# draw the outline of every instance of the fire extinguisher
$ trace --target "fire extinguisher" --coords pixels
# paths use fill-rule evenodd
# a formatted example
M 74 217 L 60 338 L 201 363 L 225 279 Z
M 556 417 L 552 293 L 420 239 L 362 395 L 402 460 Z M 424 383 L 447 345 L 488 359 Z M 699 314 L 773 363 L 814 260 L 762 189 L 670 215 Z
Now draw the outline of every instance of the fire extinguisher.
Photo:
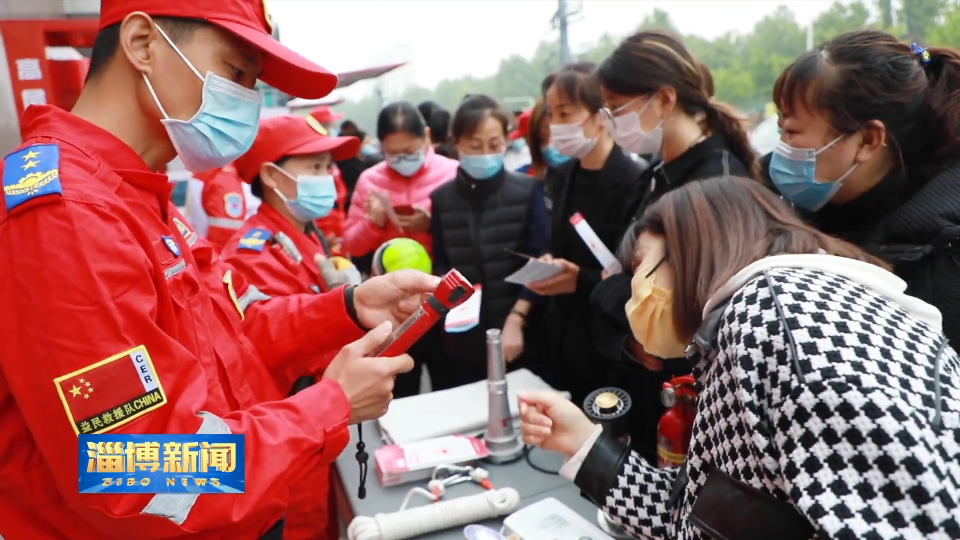
M 672 378 L 669 382 L 664 382 L 660 400 L 667 409 L 662 416 L 658 424 L 658 466 L 662 468 L 679 468 L 684 463 L 689 447 L 696 410 L 696 398 L 695 381 L 692 375 L 685 375 Z

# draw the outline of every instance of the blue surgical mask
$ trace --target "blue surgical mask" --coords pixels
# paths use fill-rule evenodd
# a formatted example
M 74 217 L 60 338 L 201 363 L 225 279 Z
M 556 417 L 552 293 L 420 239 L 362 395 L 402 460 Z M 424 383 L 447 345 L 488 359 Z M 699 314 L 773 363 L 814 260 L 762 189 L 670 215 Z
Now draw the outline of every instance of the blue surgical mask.
M 297 194 L 296 199 L 290 200 L 279 190 L 274 188 L 275 193 L 283 200 L 287 208 L 296 219 L 305 222 L 309 222 L 328 216 L 335 206 L 337 197 L 335 179 L 330 175 L 317 176 L 313 175 L 299 175 L 295 177 L 278 166 L 273 165 L 276 169 L 289 178 L 295 180 L 297 188 Z
M 402 176 L 409 178 L 418 172 L 423 166 L 425 159 L 425 150 L 421 149 L 420 151 L 409 154 L 391 155 L 386 158 L 388 165 L 396 172 Z
M 796 206 L 809 211 L 817 211 L 827 204 L 839 190 L 844 179 L 855 170 L 858 164 L 854 163 L 840 178 L 832 181 L 818 181 L 816 177 L 816 156 L 836 143 L 845 136 L 842 135 L 818 150 L 814 149 L 795 148 L 781 141 L 775 148 L 771 158 L 769 169 L 771 179 L 779 192 L 786 200 Z
M 199 173 L 225 166 L 246 153 L 252 145 L 258 131 L 261 101 L 257 92 L 209 72 L 204 78 L 175 45 L 161 28 L 157 26 L 158 31 L 198 78 L 203 81 L 202 100 L 199 110 L 190 120 L 173 119 L 168 116 L 160 102 L 146 74 L 142 74 L 144 81 L 163 117 L 162 122 L 172 143 L 185 167 L 192 172 Z
M 460 167 L 467 175 L 476 180 L 487 180 L 492 178 L 503 169 L 504 163 L 504 157 L 503 153 L 495 153 L 497 154 L 474 155 L 460 154 Z
M 548 166 L 555 168 L 560 166 L 570 160 L 571 158 L 562 154 L 552 145 L 547 145 L 541 149 L 544 161 L 546 162 Z
M 376 148 L 374 146 L 367 144 L 368 145 L 363 145 L 361 148 L 361 155 L 366 156 L 370 156 L 376 154 L 377 152 Z

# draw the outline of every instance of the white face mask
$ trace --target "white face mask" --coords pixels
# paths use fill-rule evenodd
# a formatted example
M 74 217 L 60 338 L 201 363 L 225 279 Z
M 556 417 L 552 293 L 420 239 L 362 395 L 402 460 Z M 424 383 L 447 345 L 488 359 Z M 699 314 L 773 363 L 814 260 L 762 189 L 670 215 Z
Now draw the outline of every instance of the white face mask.
M 638 112 L 629 112 L 616 117 L 618 112 L 633 105 L 639 98 L 637 98 L 613 111 L 608 113 L 607 125 L 613 139 L 616 144 L 626 151 L 641 155 L 655 154 L 660 152 L 663 142 L 663 120 L 653 129 L 648 132 L 644 132 L 641 126 L 640 116 L 652 102 L 652 97 Z
M 185 167 L 192 172 L 198 173 L 222 167 L 237 159 L 250 149 L 258 132 L 261 103 L 259 93 L 210 72 L 204 78 L 160 27 L 156 26 L 160 34 L 199 79 L 203 81 L 201 105 L 197 113 L 188 121 L 169 118 L 145 73 L 141 75 L 156 105 L 163 116 L 162 122 L 175 149 Z
M 580 123 L 573 123 L 571 124 L 552 124 L 549 126 L 550 130 L 550 142 L 562 155 L 578 159 L 584 157 L 592 151 L 597 142 L 597 137 L 587 138 Z

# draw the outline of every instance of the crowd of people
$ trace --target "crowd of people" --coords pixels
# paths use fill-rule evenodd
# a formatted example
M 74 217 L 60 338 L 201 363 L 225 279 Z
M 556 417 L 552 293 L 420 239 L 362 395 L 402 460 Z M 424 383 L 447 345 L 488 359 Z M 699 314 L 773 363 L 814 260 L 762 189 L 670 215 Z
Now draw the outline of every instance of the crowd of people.
M 485 330 L 499 329 L 508 368 L 526 367 L 560 391 L 520 395 L 523 439 L 568 457 L 561 472 L 636 538 L 811 538 L 960 538 L 960 361 L 949 340 L 960 335 L 960 165 L 960 52 L 905 44 L 876 29 L 846 33 L 797 58 L 777 79 L 773 97 L 780 117 L 781 142 L 769 156 L 755 155 L 739 112 L 714 98 L 713 76 L 674 35 L 645 30 L 628 37 L 601 64 L 573 63 L 546 77 L 537 103 L 527 111 L 508 111 L 492 96 L 471 93 L 451 112 L 433 103 L 391 102 L 380 111 L 373 135 L 327 109 L 260 120 L 257 78 L 300 98 L 322 97 L 335 87 L 337 77 L 272 40 L 267 15 L 247 1 L 196 2 L 103 0 L 87 83 L 72 113 L 42 105 L 27 109 L 23 145 L 4 160 L 4 207 L 0 212 L 0 293 L 9 321 L 0 327 L 0 538 L 338 538 L 338 525 L 329 467 L 349 442 L 348 426 L 383 416 L 392 399 L 420 393 L 423 368 L 436 391 L 486 378 Z M 238 497 L 167 494 L 80 495 L 76 491 L 76 434 L 103 433 L 238 433 L 246 436 L 246 492 Z M 89 424 L 59 385 L 135 354 L 146 354 L 164 399 L 117 425 Z M 403 356 L 371 359 L 375 350 L 452 268 L 481 288 L 474 322 L 452 328 L 440 323 Z M 674 376 L 693 375 L 698 395 L 689 452 L 680 468 L 657 469 L 661 387 Z M 607 385 L 624 389 L 633 399 L 628 442 L 591 422 L 580 408 L 588 394 Z M 176 156 L 203 181 L 204 231 L 173 207 L 163 166 Z M 576 214 L 620 260 L 621 268 L 604 267 L 570 221 Z M 506 280 L 533 257 L 556 267 L 555 276 L 522 286 Z M 57 171 L 43 187 L 16 190 L 29 163 Z M 122 405 L 129 388 L 103 388 L 96 396 L 105 411 Z

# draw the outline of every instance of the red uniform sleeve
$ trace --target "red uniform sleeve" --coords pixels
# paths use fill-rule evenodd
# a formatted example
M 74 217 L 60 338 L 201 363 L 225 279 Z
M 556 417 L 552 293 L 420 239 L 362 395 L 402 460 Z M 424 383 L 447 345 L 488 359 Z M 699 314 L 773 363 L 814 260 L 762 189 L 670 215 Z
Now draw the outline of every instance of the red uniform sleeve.
M 246 206 L 241 181 L 236 174 L 221 170 L 205 180 L 202 195 L 202 202 L 204 210 L 208 217 L 208 224 L 207 239 L 219 246 L 224 246 L 230 239 L 244 224 L 246 212 Z
M 343 289 L 337 289 L 324 294 L 298 293 L 303 287 L 272 253 L 265 252 L 229 255 L 226 260 L 236 271 L 235 283 L 240 307 L 244 313 L 243 332 L 255 346 L 268 369 L 274 373 L 316 374 L 323 371 L 333 355 L 346 345 L 359 339 L 366 333 L 353 322 L 346 309 Z
M 346 220 L 343 244 L 343 251 L 354 256 L 362 256 L 375 251 L 387 238 L 387 231 L 376 226 L 365 217 L 364 204 L 370 193 L 371 188 L 369 178 L 361 174 L 352 197 Z
M 186 315 L 175 308 L 188 304 L 216 319 L 197 279 L 194 294 L 178 299 L 169 293 L 175 286 L 157 287 L 156 276 L 163 281 L 163 272 L 146 253 L 126 224 L 106 207 L 64 202 L 28 211 L 0 225 L 0 294 L 4 320 L 0 327 L 0 376 L 14 398 L 58 493 L 93 526 L 112 537 L 160 538 L 223 528 L 255 516 L 289 488 L 301 473 L 342 452 L 350 407 L 338 385 L 327 380 L 283 401 L 264 403 L 243 411 L 210 411 L 207 376 L 201 362 L 174 334 Z M 120 433 L 233 433 L 245 435 L 246 465 L 246 493 L 236 496 L 181 494 L 140 494 L 82 495 L 77 493 L 77 439 L 66 398 L 61 400 L 55 380 L 140 346 L 147 352 L 167 401 L 115 430 Z M 198 328 L 208 319 L 191 321 Z M 117 391 L 106 386 L 100 392 Z M 343 299 L 331 299 L 332 306 Z
M 347 188 L 341 178 L 339 171 L 335 171 L 334 178 L 337 194 L 336 205 L 327 216 L 316 220 L 315 224 L 324 235 L 331 235 L 337 238 L 342 238 L 344 233 L 344 227 L 346 216 L 344 211 L 347 193 Z

